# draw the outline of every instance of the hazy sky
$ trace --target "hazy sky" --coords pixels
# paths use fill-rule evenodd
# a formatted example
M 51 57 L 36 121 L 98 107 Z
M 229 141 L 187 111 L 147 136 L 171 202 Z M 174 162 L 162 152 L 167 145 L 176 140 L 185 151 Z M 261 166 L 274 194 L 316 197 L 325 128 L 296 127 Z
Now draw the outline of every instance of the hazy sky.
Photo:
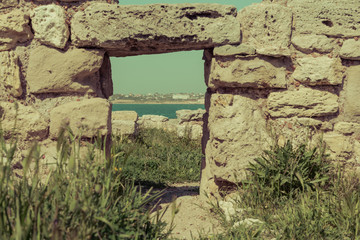
M 207 90 L 204 81 L 204 63 L 202 59 L 203 50 L 200 51 L 187 51 L 163 54 L 146 55 L 117 58 L 113 57 L 111 58 L 113 82 L 114 82 L 114 93 L 120 93 L 125 94 L 132 93 L 139 94 L 160 92 L 158 93 L 179 93 L 186 92 L 203 93 Z M 169 3 L 214 3 L 227 4 L 236 6 L 238 10 L 253 3 L 261 2 L 261 0 L 119 0 L 121 5 L 140 4 Z

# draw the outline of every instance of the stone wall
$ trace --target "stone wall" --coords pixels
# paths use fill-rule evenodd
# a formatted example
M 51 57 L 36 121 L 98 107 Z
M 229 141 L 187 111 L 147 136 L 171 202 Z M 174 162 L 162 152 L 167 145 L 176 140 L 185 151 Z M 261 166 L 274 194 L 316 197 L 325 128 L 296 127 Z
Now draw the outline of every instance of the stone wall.
M 360 104 L 358 100 L 360 65 L 360 4 L 354 0 L 266 0 L 243 9 L 239 12 L 232 6 L 213 4 L 164 4 L 140 6 L 120 6 L 114 0 L 100 1 L 66 0 L 55 1 L 47 0 L 30 1 L 20 0 L 4 0 L 0 4 L 0 115 L 5 137 L 10 137 L 17 116 L 16 127 L 21 147 L 25 149 L 33 140 L 49 143 L 55 141 L 62 125 L 67 124 L 77 133 L 90 140 L 99 133 L 105 137 L 111 135 L 111 105 L 107 100 L 113 91 L 109 56 L 118 57 L 179 51 L 204 49 L 206 93 L 206 112 L 204 116 L 203 149 L 206 157 L 202 165 L 201 191 L 216 195 L 222 189 L 226 190 L 245 177 L 245 166 L 275 141 L 281 143 L 289 139 L 300 141 L 310 137 L 323 136 L 332 158 L 356 171 L 360 153 Z
M 249 6 L 240 11 L 237 18 L 241 24 L 242 40 L 240 45 L 227 45 L 204 51 L 205 66 L 205 78 L 208 88 L 207 99 L 207 136 L 203 145 L 206 158 L 203 164 L 201 190 L 216 195 L 219 190 L 228 190 L 244 178 L 246 165 L 274 143 L 283 144 L 289 139 L 296 143 L 307 141 L 316 145 L 322 138 L 326 145 L 331 158 L 349 170 L 358 171 L 360 162 L 360 148 L 359 102 L 356 96 L 359 92 L 360 74 L 360 24 L 360 3 L 355 1 L 335 0 L 330 1 L 300 0 L 277 1 L 271 0 Z

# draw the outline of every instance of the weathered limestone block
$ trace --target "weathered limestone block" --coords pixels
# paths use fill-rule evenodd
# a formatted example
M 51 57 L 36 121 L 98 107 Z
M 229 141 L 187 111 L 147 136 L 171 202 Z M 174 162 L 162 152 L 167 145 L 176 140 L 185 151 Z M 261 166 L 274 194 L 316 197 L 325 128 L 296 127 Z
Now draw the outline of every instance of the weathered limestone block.
M 166 117 L 157 115 L 143 115 L 143 116 L 139 118 L 138 123 L 139 127 L 146 128 L 155 128 L 162 129 L 166 128 L 166 123 L 170 120 Z
M 251 96 L 246 96 L 226 94 L 211 94 L 208 124 L 208 128 L 210 135 L 206 147 L 206 165 L 202 173 L 202 185 L 200 191 L 212 191 L 211 182 L 230 182 L 235 183 L 244 179 L 247 167 L 250 162 L 262 154 L 262 150 L 267 149 L 270 139 L 266 127 L 266 121 L 261 110 L 259 109 L 257 101 L 252 99 Z
M 40 6 L 34 9 L 31 18 L 32 22 L 32 26 L 34 30 L 35 34 L 34 38 L 39 39 L 42 43 L 62 49 L 64 48 L 66 44 L 69 37 L 69 31 L 68 26 L 65 21 L 66 21 L 66 16 L 64 8 L 58 5 L 52 4 L 50 5 L 46 5 Z
M 240 44 L 240 45 L 233 46 L 235 45 L 226 45 L 214 48 L 214 56 L 225 56 L 244 55 L 255 55 L 256 52 L 254 47 L 251 46 L 246 44 Z
M 330 58 L 326 56 L 325 56 L 315 58 L 313 57 L 306 57 L 297 59 L 297 66 L 293 74 L 294 79 L 298 81 L 312 86 L 319 85 L 337 85 L 342 84 L 344 68 L 342 66 L 340 58 Z
M 0 84 L 4 86 L 7 92 L 8 91 L 12 96 L 16 97 L 20 97 L 23 93 L 21 85 L 20 76 L 20 71 L 18 63 L 18 58 L 13 51 L 3 51 L 5 52 L 0 52 Z
M 335 94 L 329 92 L 311 89 L 309 88 L 300 88 L 299 90 L 291 91 L 277 92 L 273 92 L 269 94 L 268 101 L 268 111 L 272 117 L 290 117 L 294 116 L 303 117 L 314 117 L 332 115 L 337 114 L 339 106 L 338 101 L 338 96 Z
M 334 130 L 340 133 L 347 135 L 355 133 L 360 133 L 360 124 L 351 122 L 339 122 L 334 125 Z
M 115 111 L 113 112 L 112 113 L 112 132 L 116 134 L 125 135 L 134 135 L 136 132 L 136 127 L 138 118 L 138 114 L 134 111 Z
M 340 57 L 344 59 L 359 60 L 360 60 L 360 41 L 356 41 L 355 39 L 347 39 L 349 40 L 345 40 L 341 48 L 340 53 Z
M 2 0 L 0 3 L 0 9 L 4 8 L 13 7 L 11 6 L 16 6 L 18 4 L 18 0 Z
M 282 59 L 267 57 L 261 58 L 258 57 L 249 59 L 245 58 L 235 59 L 228 60 L 230 59 L 221 60 L 219 57 L 212 60 L 209 84 L 208 84 L 210 88 L 228 87 L 243 87 L 266 88 L 286 88 L 286 70 L 284 60 Z
M 350 138 L 341 134 L 329 132 L 331 133 L 328 133 L 324 134 L 323 139 L 326 144 L 328 151 L 327 153 L 330 154 L 330 158 L 334 160 L 341 160 L 348 159 L 351 157 L 353 150 L 353 144 Z
M 15 121 L 16 118 L 17 124 L 15 128 L 15 132 L 21 140 L 40 140 L 46 138 L 48 134 L 49 124 L 39 112 L 34 108 L 30 106 L 26 106 L 18 103 L 0 102 L 0 114 L 1 126 L 4 132 L 5 137 L 9 137 L 13 132 Z M 17 104 L 19 110 L 16 110 L 16 104 Z
M 256 52 L 261 54 L 273 56 L 290 55 L 289 49 L 291 32 L 292 18 L 292 13 L 290 8 L 277 4 L 259 3 L 261 4 L 253 4 L 241 10 L 238 18 L 241 24 L 242 37 L 242 42 L 253 46 L 256 48 Z
M 326 36 L 322 35 L 310 34 L 300 34 L 302 35 L 294 36 L 292 37 L 291 41 L 295 48 L 305 53 L 310 53 L 316 51 L 322 53 L 326 53 L 331 52 L 334 48 L 335 44 L 334 41 Z
M 185 123 L 177 126 L 176 131 L 177 136 L 180 137 L 187 137 L 191 139 L 199 139 L 202 137 L 203 129 L 202 125 L 196 124 L 192 124 L 188 122 Z
M 194 110 L 190 110 L 184 109 L 185 110 L 180 110 L 176 111 L 177 120 L 178 119 L 180 124 L 185 122 L 198 121 L 203 121 L 203 115 L 204 115 L 206 111 L 203 109 Z
M 304 34 L 314 34 L 341 37 L 347 37 L 360 36 L 360 28 L 358 22 L 360 23 L 359 6 L 357 1 L 321 0 L 293 0 L 288 3 L 288 6 L 292 8 L 294 26 L 293 35 Z
M 346 83 L 343 90 L 341 94 L 344 98 L 344 114 L 347 122 L 348 121 L 356 121 L 356 122 L 360 121 L 360 103 L 359 99 L 360 85 L 360 65 L 354 65 L 347 68 L 346 76 Z
M 98 73 L 103 61 L 104 52 L 99 50 L 79 49 L 76 48 L 70 49 L 65 52 L 44 46 L 39 46 L 30 52 L 29 64 L 27 74 L 27 80 L 31 93 L 64 93 L 75 92 L 79 93 L 92 92 L 96 92 L 100 91 L 99 73 Z
M 305 126 L 315 127 L 317 128 L 322 126 L 323 124 L 324 126 L 324 122 L 321 121 L 316 119 L 310 118 L 296 118 L 296 120 L 300 125 Z
M 136 132 L 136 122 L 123 120 L 113 120 L 112 123 L 112 132 L 113 134 L 129 136 L 134 135 Z
M 146 54 L 183 50 L 195 50 L 213 47 L 228 44 L 236 44 L 240 43 L 240 24 L 236 18 L 236 8 L 232 6 L 215 4 L 171 4 L 139 5 L 113 5 L 101 3 L 92 3 L 83 11 L 77 12 L 72 19 L 71 28 L 71 37 L 72 41 L 76 46 L 99 47 L 106 49 L 110 56 L 120 56 Z
M 115 120 L 129 121 L 136 122 L 138 120 L 138 116 L 137 112 L 133 111 L 115 111 L 113 112 L 112 113 L 112 118 L 113 122 Z
M 29 23 L 29 14 L 21 9 L 15 9 L 10 12 L 5 14 L 0 14 L 0 51 L 9 50 L 15 47 L 18 42 L 25 42 L 29 40 L 33 37 Z
M 82 137 L 86 138 L 90 138 L 98 136 L 98 133 L 103 136 L 111 135 L 111 105 L 106 99 L 98 98 L 93 98 L 91 99 L 86 99 L 81 101 L 77 101 L 66 103 L 55 108 L 51 110 L 50 115 L 50 135 L 53 139 L 57 138 L 60 131 L 63 126 L 68 124 L 74 133 Z

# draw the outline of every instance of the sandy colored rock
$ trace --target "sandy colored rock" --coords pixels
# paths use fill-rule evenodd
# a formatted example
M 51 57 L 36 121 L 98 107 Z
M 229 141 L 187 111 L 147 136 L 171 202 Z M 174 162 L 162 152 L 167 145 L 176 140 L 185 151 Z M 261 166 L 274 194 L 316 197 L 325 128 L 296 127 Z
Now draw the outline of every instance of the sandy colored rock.
M 3 51 L 5 52 L 0 52 L 0 80 L 1 84 L 0 85 L 4 85 L 5 91 L 9 92 L 12 96 L 16 97 L 20 97 L 22 95 L 23 91 L 21 86 L 20 75 L 20 71 L 18 63 L 18 58 L 14 52 L 12 51 Z
M 113 120 L 112 123 L 112 133 L 117 135 L 121 135 L 130 136 L 135 134 L 136 132 L 136 122 L 132 121 L 122 120 Z
M 193 124 L 190 122 L 186 122 L 186 123 L 179 125 L 177 125 L 176 132 L 177 136 L 180 137 L 188 137 L 188 138 L 196 140 L 197 139 L 201 139 L 201 138 L 203 134 L 203 129 L 202 124 Z
M 29 14 L 22 9 L 14 9 L 8 13 L 0 15 L 0 51 L 9 50 L 15 47 L 17 43 L 25 42 L 29 40 L 33 37 L 30 26 Z
M 57 138 L 60 130 L 64 125 L 64 124 L 68 124 L 69 126 L 76 135 L 80 135 L 86 138 L 90 138 L 98 136 L 98 133 L 103 136 L 111 134 L 111 105 L 106 99 L 98 98 L 94 98 L 92 99 L 86 99 L 81 101 L 77 101 L 66 103 L 55 108 L 51 110 L 50 115 L 50 135 L 53 139 Z
M 4 8 L 13 7 L 11 6 L 16 6 L 18 4 L 18 0 L 2 0 L 4 1 L 0 2 L 0 9 Z
M 334 130 L 340 133 L 345 134 L 352 134 L 356 132 L 356 133 L 360 133 L 360 124 L 351 122 L 339 122 L 334 125 Z
M 131 121 L 136 122 L 138 120 L 138 116 L 137 112 L 133 111 L 113 111 L 112 114 L 112 118 L 113 122 L 114 120 Z
M 321 121 L 316 119 L 310 118 L 296 118 L 296 120 L 300 125 L 304 126 L 319 127 L 323 126 L 324 123 Z
M 334 160 L 341 160 L 348 159 L 350 158 L 353 151 L 353 144 L 351 140 L 347 137 L 341 134 L 331 132 L 329 133 L 324 134 L 323 139 L 326 144 L 328 150 L 327 153 L 330 154 L 330 158 Z
M 138 114 L 134 111 L 115 111 L 113 112 L 112 113 L 112 131 L 114 134 L 127 135 L 132 135 L 136 133 L 136 128 L 137 124 L 136 123 L 138 119 Z
M 34 38 L 47 45 L 53 46 L 57 48 L 63 49 L 65 46 L 69 37 L 69 30 L 68 26 L 65 21 L 66 20 L 66 16 L 64 8 L 58 5 L 53 4 L 49 5 L 45 5 L 34 8 L 31 18 L 32 22 L 32 26 L 34 30 L 35 34 Z
M 319 85 L 338 85 L 342 84 L 343 78 L 344 77 L 342 64 L 340 58 L 330 58 L 327 56 L 316 57 L 318 58 L 310 57 L 306 57 L 297 59 L 297 66 L 293 74 L 293 78 L 298 81 L 312 86 Z
M 168 118 L 164 116 L 154 115 L 143 115 L 143 116 L 139 118 L 138 123 L 139 127 L 144 128 L 155 128 L 162 129 L 166 128 L 167 125 L 166 124 L 169 120 Z
M 15 121 L 16 120 L 15 132 L 21 140 L 39 140 L 43 139 L 47 137 L 48 133 L 49 124 L 39 112 L 34 108 L 30 106 L 26 106 L 18 103 L 0 102 L 0 114 L 1 126 L 4 131 L 5 137 L 9 137 L 13 132 Z M 19 109 L 16 111 L 16 103 Z
M 290 44 L 291 29 L 292 21 L 292 14 L 291 9 L 278 4 L 258 3 L 260 4 L 253 4 L 241 10 L 238 17 L 239 21 L 241 24 L 242 37 L 242 42 L 251 45 L 255 47 L 257 52 L 261 52 L 261 54 L 273 55 L 281 55 L 282 50 L 286 55 L 290 54 L 287 50 Z
M 206 111 L 203 109 L 194 110 L 182 109 L 184 110 L 180 110 L 176 111 L 177 120 L 178 119 L 180 124 L 184 122 L 198 121 L 202 121 L 203 119 L 203 115 L 204 115 Z
M 343 90 L 341 94 L 344 98 L 344 113 L 346 121 L 360 121 L 360 103 L 359 99 L 360 85 L 360 65 L 354 65 L 347 68 L 346 75 L 347 75 L 345 83 Z
M 313 117 L 333 115 L 337 113 L 339 104 L 338 103 L 338 96 L 332 93 L 308 88 L 301 88 L 298 90 L 293 91 L 277 92 L 273 92 L 269 94 L 268 101 L 268 111 L 272 117 L 290 117 L 294 116 L 303 117 Z
M 335 44 L 333 40 L 324 35 L 308 34 L 300 34 L 302 35 L 294 36 L 292 37 L 291 41 L 295 48 L 305 53 L 310 53 L 316 51 L 316 52 L 325 53 L 331 52 L 334 48 L 334 44 Z
M 226 186 L 227 183 L 239 182 L 245 178 L 246 168 L 250 161 L 262 154 L 262 150 L 267 149 L 269 142 L 269 136 L 266 127 L 266 122 L 256 100 L 252 99 L 251 96 L 247 96 L 224 94 L 211 94 L 211 103 L 209 111 L 208 128 L 210 135 L 205 150 L 206 162 L 202 169 L 201 192 L 205 191 L 209 194 L 214 191 L 225 190 L 221 188 Z M 217 189 L 214 188 L 213 184 L 217 185 Z
M 360 29 L 358 25 L 360 21 L 360 16 L 358 13 L 358 1 L 332 0 L 290 0 L 287 6 L 292 8 L 293 14 L 293 35 L 306 34 L 314 34 L 341 37 L 347 37 L 360 36 Z
M 65 93 L 75 92 L 79 93 L 92 92 L 98 93 L 100 91 L 99 70 L 102 64 L 104 52 L 100 50 L 93 50 L 72 48 L 65 52 L 44 46 L 40 46 L 32 50 L 30 54 L 29 64 L 27 74 L 27 80 L 31 93 Z
M 356 41 L 355 39 L 347 39 L 349 40 L 345 40 L 340 50 L 340 57 L 344 59 L 356 60 L 360 60 L 360 41 Z
M 100 47 L 106 50 L 110 56 L 120 56 L 158 53 L 183 50 L 195 50 L 213 47 L 228 44 L 236 44 L 240 43 L 240 24 L 236 18 L 236 8 L 232 6 L 215 4 L 167 4 L 141 5 L 113 5 L 101 3 L 92 3 L 83 11 L 77 12 L 72 19 L 71 26 L 71 38 L 73 43 L 77 46 Z
M 239 45 L 226 45 L 214 48 L 214 56 L 225 56 L 244 55 L 253 55 L 256 53 L 255 48 L 249 45 L 245 44 L 241 44 Z
M 286 78 L 285 76 L 286 72 L 284 60 L 270 57 L 263 57 L 261 58 L 257 57 L 253 58 L 227 59 L 223 60 L 214 58 L 216 59 L 212 61 L 209 85 L 210 88 L 228 87 L 242 87 L 265 88 L 286 88 Z

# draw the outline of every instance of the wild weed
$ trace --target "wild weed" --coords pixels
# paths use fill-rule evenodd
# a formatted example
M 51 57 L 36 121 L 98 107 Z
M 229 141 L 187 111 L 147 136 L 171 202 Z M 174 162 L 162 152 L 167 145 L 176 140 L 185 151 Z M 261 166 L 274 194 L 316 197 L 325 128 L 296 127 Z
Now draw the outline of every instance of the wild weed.
M 93 145 L 89 146 L 88 152 L 83 158 L 80 154 L 80 137 L 73 135 L 71 131 L 64 131 L 59 135 L 57 167 L 44 179 L 39 174 L 39 169 L 41 158 L 41 150 L 38 144 L 34 144 L 26 158 L 22 161 L 23 171 L 22 176 L 16 176 L 11 168 L 11 164 L 16 148 L 16 141 L 8 147 L 3 138 L 0 136 L 0 235 L 0 239 L 135 239 L 165 239 L 169 232 L 163 232 L 165 226 L 158 217 L 154 222 L 150 217 L 150 210 L 147 205 L 161 194 L 142 193 L 131 181 L 126 181 L 122 173 L 121 166 L 112 159 L 105 161 L 100 161 Z M 34 169 L 30 169 L 30 162 L 36 163 Z

